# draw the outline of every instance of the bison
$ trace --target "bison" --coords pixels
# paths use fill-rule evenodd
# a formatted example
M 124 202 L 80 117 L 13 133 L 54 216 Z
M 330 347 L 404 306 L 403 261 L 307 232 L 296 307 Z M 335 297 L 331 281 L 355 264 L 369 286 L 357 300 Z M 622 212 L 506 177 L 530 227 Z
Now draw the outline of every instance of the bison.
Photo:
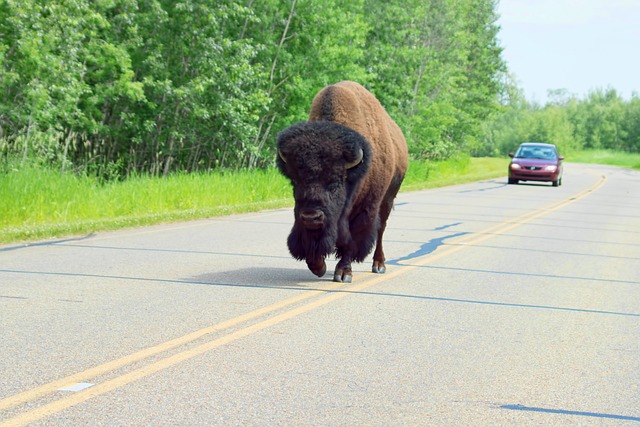
M 295 124 L 277 135 L 277 167 L 292 183 L 295 202 L 293 227 L 287 241 L 290 254 L 298 260 L 305 260 L 310 271 L 321 278 L 326 272 L 325 258 L 334 252 L 339 260 L 335 269 L 333 280 L 337 282 L 352 282 L 352 262 L 363 262 L 376 243 L 372 269 L 374 273 L 385 273 L 385 258 L 382 246 L 382 238 L 394 199 L 404 178 L 408 165 L 407 145 L 402 132 L 373 94 L 358 83 L 344 81 L 323 88 L 313 99 L 308 121 Z

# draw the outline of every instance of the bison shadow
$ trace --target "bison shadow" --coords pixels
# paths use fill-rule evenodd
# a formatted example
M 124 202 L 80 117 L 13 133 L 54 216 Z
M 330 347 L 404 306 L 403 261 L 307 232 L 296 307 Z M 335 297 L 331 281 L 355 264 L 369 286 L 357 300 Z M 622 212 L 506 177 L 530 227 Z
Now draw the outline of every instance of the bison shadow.
M 322 278 L 317 278 L 301 264 L 301 268 L 249 267 L 233 270 L 228 270 L 189 277 L 184 280 L 201 284 L 208 284 L 214 286 L 230 286 L 260 288 L 285 289 L 299 289 L 308 290 L 316 288 L 320 282 L 331 281 L 332 277 L 328 274 Z

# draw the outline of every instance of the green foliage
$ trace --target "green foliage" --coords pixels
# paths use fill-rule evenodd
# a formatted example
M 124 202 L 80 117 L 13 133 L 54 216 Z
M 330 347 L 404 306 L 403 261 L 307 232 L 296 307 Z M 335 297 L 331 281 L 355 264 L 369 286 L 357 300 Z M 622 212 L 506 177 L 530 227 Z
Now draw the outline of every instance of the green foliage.
M 484 124 L 482 142 L 472 153 L 476 155 L 504 155 L 515 150 L 521 142 L 530 141 L 546 142 L 556 144 L 562 153 L 571 153 L 585 149 L 597 150 L 602 149 L 617 151 L 640 152 L 640 99 L 634 95 L 630 101 L 623 100 L 614 89 L 592 91 L 582 100 L 561 90 L 551 92 L 551 100 L 543 107 L 529 104 L 511 85 L 510 94 L 505 100 L 505 107 Z
M 640 153 L 640 98 L 636 96 L 631 99 L 631 101 L 625 105 L 621 127 L 625 137 L 625 148 L 629 151 L 637 153 Z
M 376 77 L 372 84 L 374 91 L 403 128 L 408 140 L 411 154 L 417 158 L 443 159 L 467 150 L 478 136 L 480 123 L 497 107 L 497 96 L 500 86 L 497 79 L 504 66 L 500 56 L 501 49 L 497 46 L 496 3 L 490 0 L 434 0 L 425 2 L 421 0 L 396 1 L 366 1 L 369 19 L 373 28 L 368 37 L 367 61 Z
M 503 65 L 497 43 L 496 0 L 357 0 L 346 2 L 335 0 L 83 0 L 53 2 L 45 0 L 0 0 L 0 155 L 30 157 L 109 180 L 145 173 L 167 176 L 170 172 L 268 166 L 273 163 L 275 133 L 307 116 L 312 97 L 322 87 L 341 80 L 355 80 L 371 88 L 407 133 L 412 155 L 418 158 L 448 158 L 476 144 L 483 119 L 495 109 Z
M 365 47 L 366 25 L 362 14 L 363 0 L 345 2 L 334 0 L 296 0 L 290 1 L 272 0 L 252 3 L 253 14 L 266 18 L 249 23 L 244 36 L 259 41 L 264 48 L 258 55 L 258 61 L 269 66 L 268 79 L 264 81 L 270 101 L 269 108 L 259 119 L 259 131 L 253 139 L 254 150 L 248 166 L 271 164 L 275 155 L 273 140 L 276 132 L 296 122 L 306 120 L 313 95 L 324 86 L 343 80 L 353 80 L 366 84 L 371 77 L 362 64 Z

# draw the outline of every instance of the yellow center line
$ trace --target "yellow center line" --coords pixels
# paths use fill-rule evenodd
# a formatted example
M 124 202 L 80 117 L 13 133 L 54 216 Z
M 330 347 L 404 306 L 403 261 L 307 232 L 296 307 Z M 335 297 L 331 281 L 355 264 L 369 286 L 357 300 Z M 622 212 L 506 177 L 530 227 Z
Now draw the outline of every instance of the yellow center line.
M 471 245 L 476 244 L 491 238 L 498 234 L 503 234 L 508 231 L 530 221 L 554 212 L 587 196 L 601 188 L 607 182 L 607 177 L 601 174 L 598 181 L 592 186 L 568 198 L 545 207 L 540 208 L 536 210 L 525 213 L 519 216 L 479 232 L 474 233 L 470 236 L 466 235 L 453 240 L 447 245 Z
M 587 196 L 602 187 L 606 181 L 606 177 L 602 175 L 597 182 L 587 189 L 563 201 L 538 209 L 484 230 L 473 234 L 457 241 L 457 246 L 450 246 L 414 260 L 411 265 L 406 265 L 382 275 L 378 275 L 351 286 L 340 289 L 341 284 L 335 284 L 322 289 L 307 292 L 246 314 L 167 342 L 62 379 L 0 401 L 0 409 L 10 407 L 33 400 L 64 386 L 103 374 L 132 363 L 193 341 L 199 338 L 259 317 L 328 291 L 328 295 L 225 335 L 195 347 L 172 355 L 117 377 L 49 403 L 4 421 L 0 423 L 2 427 L 21 426 L 59 412 L 65 409 L 106 393 L 232 342 L 283 322 L 354 293 L 399 276 L 429 263 L 457 252 L 467 247 L 503 233 L 540 217 L 556 211 Z
M 0 410 L 8 409 L 38 398 L 64 387 L 88 380 L 128 365 L 197 340 L 207 335 L 213 334 L 286 307 L 325 292 L 333 290 L 343 284 L 333 283 L 324 287 L 303 293 L 278 302 L 249 312 L 228 320 L 193 332 L 178 338 L 145 349 L 129 355 L 91 368 L 54 381 L 24 392 L 11 396 L 0 401 Z

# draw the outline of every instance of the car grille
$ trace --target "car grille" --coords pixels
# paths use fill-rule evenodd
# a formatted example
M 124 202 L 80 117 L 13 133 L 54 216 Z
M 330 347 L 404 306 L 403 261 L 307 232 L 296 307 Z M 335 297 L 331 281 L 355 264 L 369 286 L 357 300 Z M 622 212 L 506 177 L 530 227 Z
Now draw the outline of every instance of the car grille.
M 511 177 L 515 179 L 528 180 L 540 180 L 544 181 L 547 180 L 551 180 L 552 175 L 547 173 L 533 172 L 527 170 L 523 170 L 518 173 L 514 173 Z
M 533 171 L 542 170 L 542 167 L 538 166 L 524 166 L 523 169 Z

